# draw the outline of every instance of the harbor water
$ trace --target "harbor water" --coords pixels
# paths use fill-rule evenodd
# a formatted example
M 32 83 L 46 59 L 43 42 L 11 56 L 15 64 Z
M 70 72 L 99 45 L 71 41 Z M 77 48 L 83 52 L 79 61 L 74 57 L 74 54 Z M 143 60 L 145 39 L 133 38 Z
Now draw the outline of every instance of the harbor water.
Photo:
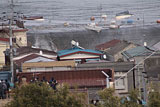
M 32 45 L 43 48 L 51 50 L 59 50 L 70 47 L 70 41 L 73 40 L 78 41 L 80 45 L 85 48 L 89 48 L 93 49 L 97 44 L 103 43 L 112 39 L 121 39 L 130 41 L 135 43 L 142 44 L 145 42 L 150 46 L 154 44 L 160 40 L 159 34 L 160 32 L 160 26 L 156 22 L 156 20 L 160 19 L 160 0 L 14 0 L 14 11 L 21 13 L 27 16 L 43 16 L 45 21 L 26 21 L 25 26 L 29 29 L 28 34 L 28 40 Z M 89 17 L 94 16 L 95 18 L 95 22 L 101 21 L 101 15 L 106 13 L 107 17 L 106 23 L 110 23 L 113 20 L 117 12 L 118 13 L 127 10 L 132 14 L 133 14 L 134 26 L 125 27 L 118 29 L 111 29 L 103 30 L 99 33 L 91 31 L 86 30 L 83 26 L 91 22 Z M 0 0 L 0 12 L 10 12 L 9 8 L 10 0 Z M 70 26 L 64 26 L 64 23 L 68 23 Z

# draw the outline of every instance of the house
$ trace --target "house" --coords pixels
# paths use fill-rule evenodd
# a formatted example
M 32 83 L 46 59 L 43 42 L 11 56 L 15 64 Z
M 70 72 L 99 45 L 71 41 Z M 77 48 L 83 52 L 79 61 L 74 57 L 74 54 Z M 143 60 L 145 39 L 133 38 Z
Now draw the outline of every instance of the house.
M 27 80 L 25 81 L 29 82 L 34 78 L 38 77 L 41 81 L 44 76 L 47 81 L 50 81 L 51 78 L 53 78 L 57 81 L 59 85 L 64 85 L 62 84 L 67 83 L 70 87 L 71 89 L 75 87 L 77 87 L 79 89 L 84 89 L 88 90 L 89 99 L 97 98 L 98 95 L 97 94 L 98 91 L 105 88 L 105 87 L 109 87 L 113 84 L 114 78 L 114 71 L 110 69 L 96 69 L 92 70 L 72 70 L 62 71 L 58 71 L 38 72 L 20 72 L 17 74 L 17 78 L 18 76 L 20 82 L 22 82 L 22 80 Z M 108 77 L 105 76 L 107 75 L 109 76 L 109 81 L 107 81 L 108 79 Z
M 128 42 L 124 40 L 118 43 L 114 46 L 107 50 L 105 52 L 110 55 L 113 56 L 114 61 L 121 61 L 122 60 L 123 62 L 122 57 L 122 53 L 121 55 L 122 52 L 127 50 L 130 49 L 137 47 L 136 46 L 136 45 L 130 42 Z
M 74 69 L 76 65 L 75 61 L 46 61 L 34 62 L 29 60 L 25 62 L 22 64 L 22 72 L 36 72 L 47 71 L 45 72 L 50 71 L 54 71 L 69 70 L 74 70 Z
M 116 93 L 118 93 L 118 95 L 123 96 L 127 95 L 129 91 L 133 90 L 135 87 L 135 85 L 134 80 L 135 82 L 134 74 L 134 70 L 131 70 L 133 71 L 127 74 L 127 75 L 120 79 L 119 78 L 129 71 L 131 69 L 134 67 L 134 62 L 86 62 L 88 63 L 78 64 L 77 65 L 76 69 L 79 70 L 100 69 L 100 68 L 103 69 L 113 69 L 114 71 L 114 76 L 115 80 L 114 83 L 115 81 L 114 85 Z M 118 81 L 116 80 L 119 79 Z
M 144 61 L 144 65 L 146 73 L 146 76 L 150 84 L 152 82 L 153 83 L 157 82 L 158 83 L 159 82 L 160 84 L 160 56 L 153 56 L 149 58 Z
M 56 60 L 57 56 L 57 53 L 53 51 L 45 50 L 47 49 L 42 49 L 34 47 L 27 46 L 25 47 L 18 48 L 14 51 L 16 51 L 14 56 L 13 60 L 18 60 L 28 56 L 34 54 L 49 58 Z
M 14 26 L 12 30 L 13 36 L 13 41 L 18 45 L 16 46 L 22 47 L 23 46 L 27 46 L 27 37 L 26 32 L 29 30 L 24 28 L 19 28 L 15 26 Z M 9 26 L 5 26 L 7 27 L 3 27 L 3 29 L 0 29 L 0 37 L 7 38 L 9 38 L 10 34 L 9 36 Z
M 160 85 L 159 87 L 160 81 L 160 52 L 159 54 L 160 46 L 160 42 L 158 42 L 151 47 L 151 48 L 155 50 L 156 53 L 153 53 L 155 54 L 145 60 L 144 63 L 144 70 L 146 71 L 145 74 L 143 74 L 145 78 L 148 82 L 147 84 L 148 88 L 147 86 L 148 92 L 151 91 L 153 91 L 154 88 L 155 91 L 159 91 Z M 150 90 L 151 89 L 153 90 Z
M 29 55 L 19 59 L 14 59 L 14 63 L 18 66 L 22 66 L 23 63 L 30 62 L 44 62 L 55 61 L 55 59 L 53 59 L 46 57 L 43 56 L 38 54 L 33 54 L 33 53 Z
M 76 60 L 74 61 L 79 62 L 81 63 L 85 62 L 89 60 L 100 60 L 100 58 L 102 54 L 102 52 L 94 50 L 89 49 L 85 49 L 78 46 L 73 46 L 73 47 L 69 49 L 63 50 L 57 52 L 58 54 L 58 59 L 62 61 L 63 59 L 63 61 L 66 60 Z
M 10 37 L 9 32 L 9 26 L 0 26 L 0 57 L 1 55 L 0 62 L 0 67 L 4 66 L 5 64 L 8 65 L 5 61 L 5 59 L 7 60 L 10 58 L 8 57 L 4 57 L 7 55 L 4 55 L 4 51 L 6 51 L 6 49 L 8 49 L 8 53 L 7 51 L 5 54 L 7 53 L 8 55 L 9 51 L 9 47 L 10 49 L 9 42 L 9 35 Z M 23 29 L 11 26 L 13 27 L 12 34 L 13 32 L 13 40 L 12 38 L 13 42 L 13 46 L 14 48 L 18 48 L 22 46 L 27 46 L 27 37 L 26 33 L 28 30 L 23 28 Z
M 155 51 L 147 47 L 142 46 L 138 46 L 138 47 L 131 49 L 130 49 L 126 51 L 122 52 L 123 57 L 125 61 L 131 61 L 135 63 L 135 68 L 134 66 L 135 74 L 135 81 L 136 79 L 135 84 L 136 88 L 138 88 L 140 92 L 141 92 L 141 91 L 143 88 L 144 87 L 142 81 L 144 81 L 144 73 L 146 73 L 146 69 L 144 68 L 145 64 L 144 66 L 145 59 L 146 61 L 149 57 L 150 58 L 154 56 L 157 56 L 158 54 L 159 53 L 155 53 Z
M 149 48 L 144 46 L 137 46 L 137 47 L 127 50 L 123 52 L 122 53 L 124 61 L 134 61 L 138 62 L 142 59 L 143 59 L 147 56 L 151 54 L 151 53 L 154 51 Z M 144 58 L 139 58 L 142 57 Z
M 57 59 L 57 53 L 53 51 L 49 51 L 44 49 L 35 48 L 27 46 L 28 47 L 24 47 L 18 48 L 15 50 L 15 54 L 13 58 L 14 63 L 15 63 L 18 67 L 17 71 L 20 67 L 20 71 L 22 71 L 22 67 L 21 69 L 23 63 L 28 62 L 43 62 L 56 61 Z
M 126 50 L 136 47 L 136 45 L 130 42 L 123 40 L 122 41 L 114 39 L 115 40 L 112 40 L 108 42 L 106 42 L 106 43 L 102 45 L 99 45 L 95 48 L 97 49 L 101 49 L 99 50 L 103 49 L 101 50 L 105 52 L 103 53 L 107 53 L 105 54 L 107 55 L 109 60 L 114 61 L 123 61 L 122 58 L 122 57 L 121 53 Z

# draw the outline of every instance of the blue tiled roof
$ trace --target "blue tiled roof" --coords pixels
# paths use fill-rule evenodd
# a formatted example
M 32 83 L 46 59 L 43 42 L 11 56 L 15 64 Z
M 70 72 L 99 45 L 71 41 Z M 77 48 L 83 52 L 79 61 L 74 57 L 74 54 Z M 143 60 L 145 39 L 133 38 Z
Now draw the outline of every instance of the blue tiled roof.
M 151 50 L 147 48 L 142 46 L 138 46 L 138 47 L 133 48 L 123 52 L 121 53 L 127 58 L 131 58 L 137 56 L 146 55 L 144 54 L 152 53 L 152 51 Z
M 59 51 L 57 52 L 59 57 L 60 56 L 61 56 L 73 53 L 81 51 L 79 52 L 85 52 L 97 54 L 102 54 L 102 52 L 94 50 L 88 49 L 83 49 L 76 47 L 75 47 L 68 49 Z

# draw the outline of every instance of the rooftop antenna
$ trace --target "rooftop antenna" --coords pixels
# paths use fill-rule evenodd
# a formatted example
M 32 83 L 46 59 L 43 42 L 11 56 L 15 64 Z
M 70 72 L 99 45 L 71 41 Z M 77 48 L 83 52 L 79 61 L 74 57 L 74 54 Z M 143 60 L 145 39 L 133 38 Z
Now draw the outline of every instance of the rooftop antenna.
M 79 42 L 77 42 L 73 40 L 71 42 L 72 46 L 75 46 L 79 48 L 84 49 L 83 47 L 79 46 Z

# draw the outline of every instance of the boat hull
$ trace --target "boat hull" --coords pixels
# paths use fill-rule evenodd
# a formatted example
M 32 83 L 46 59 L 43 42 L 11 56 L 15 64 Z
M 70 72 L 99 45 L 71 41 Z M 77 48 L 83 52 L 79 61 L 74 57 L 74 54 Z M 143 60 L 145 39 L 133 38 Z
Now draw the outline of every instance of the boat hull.
M 98 32 L 98 33 L 101 32 L 102 28 L 98 26 L 85 26 L 86 29 Z

